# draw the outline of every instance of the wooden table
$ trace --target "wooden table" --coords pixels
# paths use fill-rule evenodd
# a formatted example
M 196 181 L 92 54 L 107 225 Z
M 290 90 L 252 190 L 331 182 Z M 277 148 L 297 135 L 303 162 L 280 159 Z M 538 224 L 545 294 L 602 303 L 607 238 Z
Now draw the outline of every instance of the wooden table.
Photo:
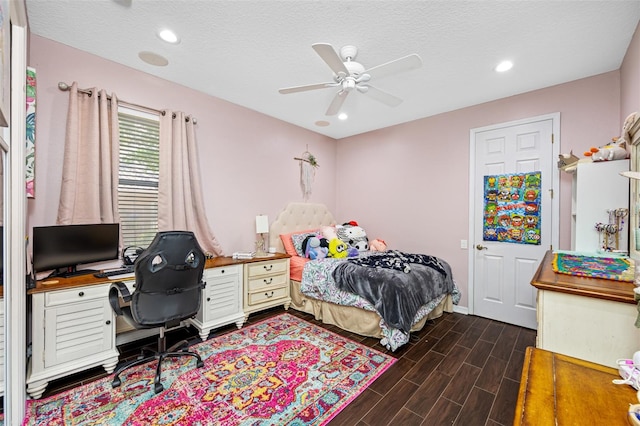
M 614 385 L 612 379 L 620 378 L 616 369 L 611 368 L 540 349 L 527 347 L 513 425 L 524 425 L 540 426 L 551 425 L 605 425 L 609 426 L 628 425 L 627 416 L 629 405 L 638 403 L 635 389 L 628 385 Z

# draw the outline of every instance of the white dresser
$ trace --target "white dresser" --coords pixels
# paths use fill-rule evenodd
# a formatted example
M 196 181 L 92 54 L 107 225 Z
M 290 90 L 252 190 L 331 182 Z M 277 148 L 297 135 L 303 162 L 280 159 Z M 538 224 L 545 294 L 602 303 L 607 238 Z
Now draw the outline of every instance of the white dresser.
M 256 258 L 244 265 L 244 306 L 245 320 L 252 313 L 283 304 L 285 310 L 289 308 L 291 302 L 290 293 L 290 261 L 288 255 L 280 254 L 276 254 L 267 258 Z
M 603 365 L 616 368 L 616 359 L 630 359 L 640 348 L 640 329 L 636 328 L 637 306 L 634 300 L 633 283 L 555 273 L 552 266 L 553 255 L 550 250 L 543 259 L 530 284 L 538 289 L 537 319 L 538 323 L 536 347 Z

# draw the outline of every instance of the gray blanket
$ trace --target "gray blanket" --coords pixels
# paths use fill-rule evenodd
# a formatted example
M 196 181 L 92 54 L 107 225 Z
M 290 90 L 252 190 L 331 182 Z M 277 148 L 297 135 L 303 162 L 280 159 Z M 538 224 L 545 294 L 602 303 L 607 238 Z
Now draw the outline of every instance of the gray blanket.
M 388 325 L 409 333 L 414 319 L 419 308 L 438 296 L 451 293 L 454 289 L 454 285 L 450 265 L 441 259 L 437 259 L 439 264 L 438 268 L 412 262 L 409 272 L 405 272 L 392 268 L 363 266 L 355 262 L 343 262 L 336 267 L 333 272 L 333 278 L 340 289 L 357 294 L 369 301 Z

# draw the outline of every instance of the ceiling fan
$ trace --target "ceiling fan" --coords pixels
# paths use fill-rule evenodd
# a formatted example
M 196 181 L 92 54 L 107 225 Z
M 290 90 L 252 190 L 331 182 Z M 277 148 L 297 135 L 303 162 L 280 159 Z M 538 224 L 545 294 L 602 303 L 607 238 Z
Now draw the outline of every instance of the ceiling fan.
M 325 63 L 330 67 L 334 74 L 333 81 L 329 82 L 298 86 L 279 89 L 279 93 L 284 94 L 335 87 L 340 88 L 326 112 L 326 116 L 332 116 L 339 112 L 349 93 L 355 89 L 360 93 L 364 93 L 376 100 L 393 107 L 399 105 L 403 100 L 369 84 L 370 80 L 422 67 L 422 60 L 416 53 L 367 69 L 361 64 L 354 61 L 358 51 L 356 47 L 350 45 L 342 47 L 339 56 L 330 44 L 324 43 L 318 43 L 311 46 Z

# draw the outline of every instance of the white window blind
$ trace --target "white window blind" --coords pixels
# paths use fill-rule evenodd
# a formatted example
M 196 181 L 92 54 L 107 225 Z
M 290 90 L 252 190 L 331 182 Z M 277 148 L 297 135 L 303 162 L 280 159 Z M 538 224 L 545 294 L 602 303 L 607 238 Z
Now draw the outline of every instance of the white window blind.
M 118 203 L 122 236 L 124 247 L 133 246 L 146 248 L 150 243 L 158 231 L 158 192 L 159 170 L 159 118 L 155 116 L 126 108 L 120 107 L 118 111 L 120 134 Z

